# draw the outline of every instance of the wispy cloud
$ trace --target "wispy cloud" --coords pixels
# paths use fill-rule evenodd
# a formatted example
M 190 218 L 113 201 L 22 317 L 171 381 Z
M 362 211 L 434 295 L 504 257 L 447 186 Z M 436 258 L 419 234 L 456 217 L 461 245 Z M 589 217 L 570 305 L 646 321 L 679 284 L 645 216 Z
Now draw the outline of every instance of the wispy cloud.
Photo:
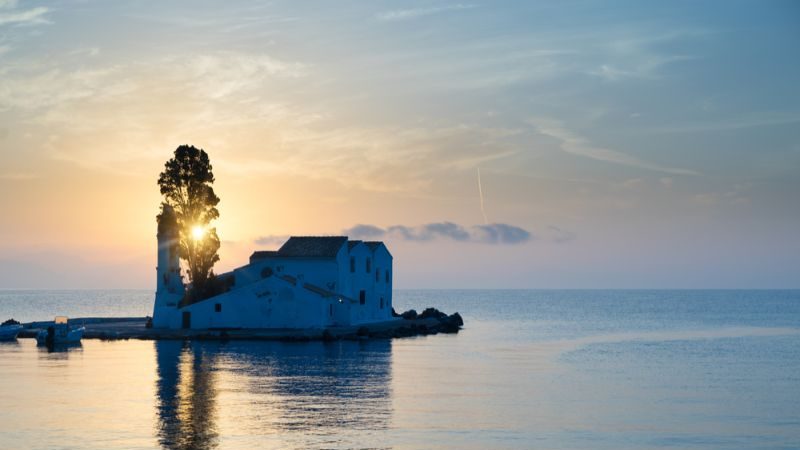
M 589 74 L 601 77 L 609 81 L 616 81 L 628 78 L 655 78 L 656 70 L 662 66 L 675 62 L 697 59 L 696 57 L 680 55 L 670 56 L 651 55 L 642 58 L 629 67 L 621 67 L 610 64 L 603 64 L 598 68 L 589 71 Z
M 212 99 L 219 99 L 227 97 L 233 94 L 255 89 L 261 86 L 268 77 L 286 77 L 295 78 L 304 76 L 306 68 L 304 64 L 283 61 L 268 55 L 256 55 L 227 52 L 218 53 L 199 55 L 182 62 L 190 71 L 189 76 L 193 79 L 198 92 L 202 92 Z
M 415 8 L 399 10 L 394 10 L 386 11 L 376 14 L 376 18 L 383 21 L 395 21 L 412 19 L 441 13 L 449 11 L 453 11 L 471 9 L 476 7 L 476 5 L 464 4 L 453 4 L 451 5 L 446 5 L 422 8 Z
M 484 225 L 477 225 L 468 227 L 450 222 L 439 222 L 415 226 L 395 225 L 383 228 L 374 225 L 358 224 L 341 232 L 355 239 L 397 239 L 418 242 L 429 242 L 441 239 L 462 242 L 493 244 L 522 244 L 534 238 L 530 232 L 522 228 L 508 224 L 496 223 Z
M 522 244 L 535 238 L 532 233 L 522 228 L 508 224 L 496 223 L 484 225 L 464 226 L 454 223 L 445 221 L 416 226 L 394 225 L 385 228 L 369 224 L 358 224 L 337 233 L 358 240 L 394 240 L 427 243 L 438 241 L 451 241 L 463 243 L 475 243 L 495 245 L 511 245 Z M 259 245 L 277 247 L 284 243 L 290 236 L 286 235 L 269 235 L 257 238 L 254 242 Z
M 696 55 L 667 53 L 664 49 L 665 44 L 673 44 L 696 40 L 709 34 L 707 30 L 677 29 L 654 34 L 651 30 L 643 30 L 634 28 L 620 33 L 615 32 L 611 33 L 597 45 L 593 45 L 594 52 L 601 59 L 599 64 L 591 66 L 587 73 L 611 81 L 618 81 L 631 78 L 652 79 L 661 78 L 661 69 L 670 64 L 679 62 L 700 59 Z
M 50 10 L 45 7 L 37 7 L 25 10 L 15 10 L 17 1 L 4 1 L 0 3 L 0 26 L 5 25 L 34 25 L 47 24 L 51 23 L 45 16 Z
M 660 165 L 645 161 L 630 155 L 617 151 L 592 145 L 589 141 L 565 128 L 561 122 L 550 119 L 536 118 L 529 121 L 540 134 L 551 137 L 559 141 L 559 148 L 565 152 L 579 156 L 605 162 L 644 169 L 675 175 L 699 175 L 697 171 L 681 168 Z
M 659 133 L 681 133 L 704 132 L 734 130 L 768 126 L 785 125 L 800 123 L 800 111 L 755 111 L 742 114 L 719 118 L 715 120 L 695 120 L 691 122 L 677 123 L 656 127 L 644 128 L 640 130 L 648 133 L 652 132 Z

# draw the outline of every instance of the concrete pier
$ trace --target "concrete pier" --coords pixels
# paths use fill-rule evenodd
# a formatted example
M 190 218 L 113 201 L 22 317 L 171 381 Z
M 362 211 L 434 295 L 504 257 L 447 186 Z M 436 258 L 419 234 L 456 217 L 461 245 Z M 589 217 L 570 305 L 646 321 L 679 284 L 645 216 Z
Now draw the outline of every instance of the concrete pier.
M 353 326 L 299 329 L 207 329 L 199 330 L 146 328 L 148 317 L 104 318 L 73 318 L 69 320 L 71 326 L 85 326 L 84 339 L 116 340 L 129 339 L 155 340 L 164 339 L 184 340 L 188 339 L 235 340 L 272 340 L 295 341 L 406 337 L 442 333 L 457 333 L 463 324 L 461 317 L 458 313 L 448 316 L 440 312 L 438 316 L 417 316 L 413 318 L 397 317 L 387 321 Z M 52 321 L 24 323 L 24 329 L 19 333 L 19 338 L 34 338 L 39 331 L 52 325 Z

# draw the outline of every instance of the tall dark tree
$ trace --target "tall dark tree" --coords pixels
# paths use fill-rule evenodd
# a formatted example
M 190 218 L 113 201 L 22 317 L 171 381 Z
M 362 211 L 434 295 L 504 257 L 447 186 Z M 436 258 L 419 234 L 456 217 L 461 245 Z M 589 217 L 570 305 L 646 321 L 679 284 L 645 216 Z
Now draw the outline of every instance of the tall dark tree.
M 179 257 L 186 261 L 188 278 L 191 286 L 187 294 L 188 303 L 205 298 L 212 292 L 213 266 L 219 259 L 217 252 L 221 244 L 214 228 L 209 226 L 210 222 L 218 218 L 219 213 L 216 207 L 220 200 L 215 194 L 212 185 L 215 180 L 209 158 L 205 151 L 189 145 L 182 145 L 175 150 L 174 157 L 166 162 L 164 171 L 160 174 L 158 182 L 161 194 L 165 197 L 164 203 L 172 207 L 177 224 L 179 239 Z

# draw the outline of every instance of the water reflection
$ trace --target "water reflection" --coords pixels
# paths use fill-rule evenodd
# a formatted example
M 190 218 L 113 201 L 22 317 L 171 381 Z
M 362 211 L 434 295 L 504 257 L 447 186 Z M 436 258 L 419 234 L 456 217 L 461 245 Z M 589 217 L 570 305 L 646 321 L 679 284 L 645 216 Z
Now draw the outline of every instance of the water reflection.
M 391 416 L 391 341 L 285 343 L 281 342 L 192 342 L 160 341 L 155 343 L 157 363 L 157 392 L 158 438 L 162 447 L 172 449 L 208 449 L 231 446 L 220 442 L 221 436 L 235 441 L 236 446 L 264 444 L 280 447 L 304 447 L 323 444 L 330 447 L 359 445 L 356 440 L 347 445 L 348 437 L 360 431 L 387 429 Z
M 71 353 L 83 353 L 83 347 L 82 343 L 78 342 L 76 343 L 49 345 L 36 345 L 40 358 L 50 360 L 67 360 Z
M 166 448 L 203 450 L 216 447 L 217 433 L 213 419 L 215 400 L 213 361 L 216 356 L 215 352 L 208 352 L 200 345 L 185 344 L 179 341 L 158 341 L 156 345 L 158 380 L 157 384 L 159 427 L 159 443 Z

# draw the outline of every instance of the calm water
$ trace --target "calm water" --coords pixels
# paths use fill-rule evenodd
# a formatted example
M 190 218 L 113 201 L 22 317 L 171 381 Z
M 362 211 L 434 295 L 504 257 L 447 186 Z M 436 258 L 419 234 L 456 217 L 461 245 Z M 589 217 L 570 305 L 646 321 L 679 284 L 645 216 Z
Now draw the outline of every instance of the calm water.
M 455 449 L 546 448 L 636 449 L 647 448 L 800 448 L 800 291 L 398 291 L 394 302 L 398 310 L 433 305 L 448 312 L 460 311 L 467 323 L 462 333 L 384 341 L 319 343 L 88 341 L 66 352 L 47 353 L 28 339 L 0 345 L 0 448 L 94 448 L 98 449 L 171 448 L 450 448 Z M 145 291 L 0 291 L 0 321 L 12 316 L 23 321 L 48 318 L 63 313 L 72 316 L 149 315 L 153 293 Z

